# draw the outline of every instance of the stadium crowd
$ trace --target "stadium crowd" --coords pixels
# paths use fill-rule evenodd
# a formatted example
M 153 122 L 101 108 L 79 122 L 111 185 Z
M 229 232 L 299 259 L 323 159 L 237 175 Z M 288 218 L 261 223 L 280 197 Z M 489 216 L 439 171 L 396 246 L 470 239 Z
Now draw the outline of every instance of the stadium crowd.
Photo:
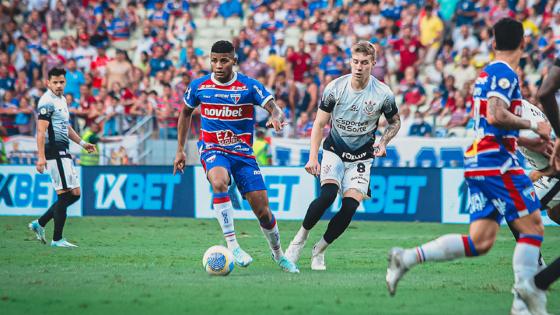
M 96 125 L 101 136 L 121 135 L 140 118 L 153 115 L 161 138 L 176 138 L 177 115 L 183 105 L 182 96 L 190 81 L 209 72 L 209 45 L 203 46 L 207 25 L 218 23 L 216 38 L 220 36 L 220 25 L 240 24 L 223 38 L 232 40 L 237 50 L 239 70 L 260 80 L 275 94 L 278 104 L 284 108 L 291 125 L 284 132 L 283 137 L 309 137 L 320 96 L 326 84 L 334 78 L 349 72 L 350 45 L 357 40 L 368 40 L 377 47 L 377 63 L 372 74 L 392 87 L 400 108 L 402 124 L 400 135 L 431 137 L 464 136 L 471 121 L 469 112 L 472 107 L 471 86 L 481 68 L 492 59 L 490 26 L 502 17 L 511 16 L 523 21 L 525 29 L 525 54 L 518 70 L 524 98 L 534 102 L 537 88 L 555 57 L 560 40 L 560 2 L 541 0 L 353 0 L 283 0 L 220 0 L 199 1 L 170 0 L 123 1 L 114 0 L 12 0 L 0 2 L 0 135 L 34 135 L 34 107 L 45 89 L 46 72 L 53 67 L 65 67 L 67 71 L 66 95 L 74 128 L 82 133 Z M 267 113 L 257 112 L 258 125 L 264 126 Z M 199 120 L 195 118 L 192 136 L 197 137 Z

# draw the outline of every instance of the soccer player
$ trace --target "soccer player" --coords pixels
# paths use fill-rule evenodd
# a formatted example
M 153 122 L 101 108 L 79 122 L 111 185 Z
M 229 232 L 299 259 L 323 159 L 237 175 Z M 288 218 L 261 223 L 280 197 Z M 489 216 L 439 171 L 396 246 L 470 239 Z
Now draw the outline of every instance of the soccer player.
M 560 59 L 556 59 L 555 63 L 549 70 L 548 76 L 544 80 L 538 92 L 538 96 L 547 117 L 556 135 L 560 135 L 560 117 L 556 98 L 556 94 L 560 88 Z M 534 285 L 541 290 L 548 290 L 551 284 L 560 279 L 560 256 L 555 261 L 537 273 L 533 279 Z M 551 166 L 557 177 L 560 170 L 560 138 L 556 138 L 553 153 L 550 159 Z M 549 217 L 560 225 L 560 211 L 549 211 Z M 557 181 L 554 186 L 560 186 L 557 178 L 555 178 Z M 529 304 L 532 301 L 524 299 Z M 551 188 L 553 191 L 560 188 Z
M 389 87 L 378 80 L 370 74 L 376 60 L 376 50 L 372 44 L 362 41 L 351 46 L 351 74 L 342 76 L 329 83 L 325 89 L 312 130 L 310 156 L 305 168 L 310 175 L 320 176 L 321 188 L 319 197 L 310 204 L 301 227 L 290 244 L 286 252 L 289 259 L 295 262 L 298 261 L 310 231 L 333 202 L 340 191 L 342 198 L 342 205 L 339 211 L 330 221 L 327 229 L 323 236 L 314 246 L 312 251 L 311 270 L 326 270 L 324 256 L 326 248 L 345 231 L 361 201 L 370 197 L 369 185 L 371 165 L 374 157 L 386 156 L 386 146 L 397 133 L 400 128 L 400 118 L 393 94 Z M 375 134 L 381 114 L 388 120 L 388 125 L 379 143 L 375 144 Z M 323 144 L 323 155 L 321 164 L 317 159 L 322 138 L 323 130 L 329 120 L 332 120 L 332 129 Z
M 268 126 L 280 131 L 285 124 L 283 112 L 276 104 L 272 96 L 261 83 L 254 79 L 232 70 L 237 61 L 233 45 L 228 41 L 218 41 L 212 46 L 210 60 L 213 73 L 192 81 L 184 96 L 185 106 L 180 114 L 178 126 L 178 146 L 173 171 L 184 171 L 186 156 L 184 149 L 193 110 L 200 105 L 201 121 L 201 135 L 198 144 L 201 161 L 212 189 L 215 214 L 222 229 L 228 247 L 233 253 L 236 263 L 242 267 L 246 267 L 254 260 L 239 245 L 235 235 L 233 216 L 233 207 L 228 194 L 228 188 L 233 178 L 241 194 L 246 198 L 258 219 L 262 230 L 272 251 L 274 261 L 284 270 L 293 273 L 299 273 L 297 266 L 283 255 L 277 223 L 269 207 L 268 196 L 261 172 L 253 155 L 252 145 L 254 128 L 254 106 L 263 106 L 271 115 Z
M 66 70 L 59 68 L 53 68 L 48 72 L 47 89 L 38 102 L 37 140 L 38 158 L 36 168 L 39 173 L 49 172 L 53 185 L 59 199 L 38 219 L 31 222 L 28 227 L 36 234 L 37 239 L 46 244 L 45 233 L 45 225 L 54 218 L 54 231 L 51 246 L 56 247 L 78 247 L 63 238 L 63 230 L 67 215 L 67 208 L 80 198 L 80 185 L 77 173 L 74 167 L 72 158 L 69 152 L 69 139 L 86 149 L 89 154 L 97 151 L 95 146 L 82 140 L 69 123 L 69 113 L 66 100 L 63 94 L 66 82 L 65 78 Z
M 515 278 L 514 289 L 526 300 L 532 301 L 526 304 L 532 314 L 546 314 L 546 293 L 528 282 L 537 272 L 540 247 L 543 240 L 544 230 L 539 209 L 540 204 L 530 179 L 525 174 L 516 156 L 517 140 L 520 129 L 531 129 L 545 140 L 549 140 L 550 128 L 547 122 L 533 122 L 519 117 L 521 113 L 521 96 L 518 77 L 513 69 L 517 67 L 524 48 L 522 23 L 510 18 L 505 18 L 494 24 L 494 39 L 495 61 L 486 66 L 475 82 L 474 95 L 475 132 L 477 136 L 473 144 L 465 153 L 465 178 L 469 188 L 470 200 L 470 226 L 469 235 L 449 234 L 417 247 L 408 249 L 392 248 L 389 254 L 389 264 L 386 276 L 387 287 L 391 295 L 395 294 L 398 282 L 410 268 L 427 261 L 447 261 L 463 257 L 473 257 L 486 254 L 494 244 L 500 223 L 504 217 L 520 232 L 513 255 L 513 267 Z

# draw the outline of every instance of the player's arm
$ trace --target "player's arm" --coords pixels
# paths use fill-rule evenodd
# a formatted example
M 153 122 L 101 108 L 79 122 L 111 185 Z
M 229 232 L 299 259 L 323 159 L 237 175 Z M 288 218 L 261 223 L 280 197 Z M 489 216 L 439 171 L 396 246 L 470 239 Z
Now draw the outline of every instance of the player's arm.
M 38 119 L 37 124 L 37 144 L 38 156 L 38 160 L 36 164 L 36 168 L 39 173 L 43 173 L 44 169 L 46 168 L 45 145 L 46 133 L 50 123 L 48 120 Z
M 96 150 L 96 146 L 90 143 L 88 143 L 81 139 L 79 135 L 77 133 L 72 127 L 73 126 L 68 125 L 68 135 L 70 139 L 71 140 L 76 143 L 82 147 L 89 153 L 94 153 Z
M 544 112 L 550 123 L 556 135 L 560 135 L 560 119 L 558 106 L 555 95 L 560 88 L 560 67 L 555 65 L 550 68 L 547 76 L 544 80 L 538 92 L 538 96 L 539 100 L 543 107 Z
M 515 115 L 508 110 L 508 104 L 500 97 L 491 96 L 488 100 L 488 111 L 486 119 L 492 125 L 503 129 L 510 130 L 531 129 L 541 136 L 542 139 L 549 140 L 550 128 L 548 122 L 539 122 L 535 125 L 532 126 L 531 121 L 526 119 L 521 118 Z
M 173 174 L 175 174 L 178 170 L 183 172 L 185 166 L 186 160 L 185 147 L 187 139 L 188 132 L 190 128 L 192 118 L 192 114 L 195 109 L 185 105 L 179 115 L 178 122 L 178 144 L 175 161 L 174 162 L 174 169 Z
M 557 136 L 560 135 L 560 120 L 558 106 L 555 95 L 560 87 L 560 68 L 558 65 L 559 61 L 557 60 L 554 66 L 549 71 L 548 75 L 543 82 L 538 92 L 538 97 L 543 107 L 544 112 Z M 560 139 L 557 137 L 551 157 L 550 164 L 555 171 L 560 171 Z
M 320 165 L 318 159 L 319 149 L 323 136 L 323 131 L 325 127 L 328 123 L 331 117 L 331 113 L 319 108 L 317 112 L 316 118 L 313 124 L 311 135 L 311 146 L 310 150 L 309 159 L 305 167 L 306 171 L 312 175 L 316 176 L 320 176 Z
M 392 93 L 385 98 L 382 108 L 383 113 L 386 119 L 388 124 L 379 142 L 373 146 L 374 150 L 374 155 L 377 157 L 382 157 L 386 156 L 386 147 L 391 140 L 395 137 L 400 129 L 401 125 L 400 114 L 399 116 L 398 110 L 395 99 Z
M 266 123 L 267 127 L 274 127 L 275 131 L 278 132 L 287 124 L 285 121 L 285 116 L 283 112 L 275 102 L 274 99 L 269 99 L 263 107 L 268 111 L 271 116 L 270 120 Z

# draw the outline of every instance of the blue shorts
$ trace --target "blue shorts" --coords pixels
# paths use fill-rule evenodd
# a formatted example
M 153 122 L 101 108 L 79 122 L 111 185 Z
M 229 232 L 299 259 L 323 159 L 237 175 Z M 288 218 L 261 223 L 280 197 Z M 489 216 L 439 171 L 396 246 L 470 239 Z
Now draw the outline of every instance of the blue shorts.
M 255 159 L 254 158 L 244 157 L 220 151 L 210 150 L 201 154 L 201 162 L 205 170 L 206 174 L 214 167 L 224 167 L 233 178 L 241 195 L 244 195 L 249 192 L 262 190 L 266 190 L 266 188 L 261 172 Z
M 527 175 L 523 174 L 506 174 L 499 176 L 488 176 L 466 177 L 466 181 L 469 189 L 469 203 L 470 221 L 473 222 L 479 219 L 494 219 L 499 225 L 503 218 L 510 222 L 527 215 L 539 209 L 541 205 L 532 183 Z

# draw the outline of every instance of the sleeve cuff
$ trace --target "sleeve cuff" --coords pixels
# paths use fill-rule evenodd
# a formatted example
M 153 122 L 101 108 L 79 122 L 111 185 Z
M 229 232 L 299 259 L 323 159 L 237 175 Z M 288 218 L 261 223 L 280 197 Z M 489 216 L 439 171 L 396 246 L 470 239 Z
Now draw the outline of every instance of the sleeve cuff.
M 195 107 L 190 105 L 185 99 L 183 99 L 185 106 L 191 109 L 195 109 Z
M 510 107 L 511 101 L 507 97 L 502 94 L 498 92 L 488 92 L 487 95 L 487 99 L 489 99 L 491 97 L 496 97 L 502 100 L 506 103 L 508 108 Z
M 268 96 L 263 100 L 259 106 L 261 107 L 265 107 L 263 106 L 270 100 L 275 98 L 271 95 L 270 95 Z

